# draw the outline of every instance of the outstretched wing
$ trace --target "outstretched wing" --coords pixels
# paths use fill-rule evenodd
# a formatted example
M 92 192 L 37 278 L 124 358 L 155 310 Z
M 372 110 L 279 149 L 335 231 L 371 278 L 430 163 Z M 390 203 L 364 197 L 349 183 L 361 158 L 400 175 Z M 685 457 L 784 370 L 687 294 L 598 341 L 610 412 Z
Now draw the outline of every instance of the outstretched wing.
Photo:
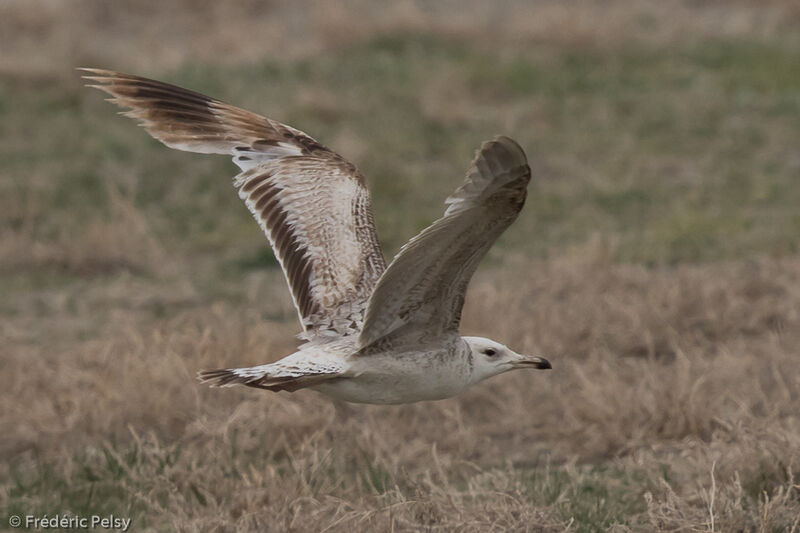
M 445 215 L 404 245 L 378 282 L 368 304 L 364 326 L 359 339 L 361 347 L 366 347 L 382 339 L 390 338 L 398 341 L 409 334 L 414 339 L 433 339 L 458 329 L 467 286 L 480 261 L 498 237 L 516 218 L 524 203 L 531 174 L 524 151 L 516 142 L 507 137 L 499 137 L 482 145 L 467 173 L 465 181 L 446 201 L 448 205 Z
M 169 147 L 190 152 L 228 154 L 243 171 L 233 179 L 239 194 L 266 234 L 287 278 L 304 330 L 312 334 L 332 330 L 343 335 L 360 330 L 366 302 L 385 267 L 375 231 L 369 194 L 363 176 L 355 166 L 302 132 L 280 123 L 189 90 L 145 78 L 100 69 L 82 69 L 90 85 L 112 95 L 110 101 L 128 110 L 125 115 L 138 120 L 149 134 Z

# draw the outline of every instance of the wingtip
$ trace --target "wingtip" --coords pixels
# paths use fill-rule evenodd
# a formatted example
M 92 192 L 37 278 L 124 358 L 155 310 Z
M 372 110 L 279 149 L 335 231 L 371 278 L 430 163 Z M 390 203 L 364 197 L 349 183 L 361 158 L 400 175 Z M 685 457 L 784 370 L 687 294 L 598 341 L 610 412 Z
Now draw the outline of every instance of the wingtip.
M 485 142 L 481 147 L 480 152 L 492 146 L 500 145 L 510 151 L 515 152 L 520 156 L 527 161 L 526 152 L 517 141 L 505 135 L 497 135 L 492 139 Z
M 91 67 L 76 67 L 75 70 L 81 73 L 81 78 L 92 81 L 103 81 L 108 79 L 116 75 L 116 72 L 104 69 L 100 69 Z
M 106 92 L 110 94 L 109 88 L 113 83 L 114 79 L 118 74 L 115 72 L 103 69 L 88 67 L 77 67 L 74 69 L 82 73 L 80 78 L 86 82 L 83 86 Z
M 472 165 L 482 172 L 488 172 L 492 174 L 514 170 L 519 169 L 530 173 L 530 169 L 526 152 L 516 141 L 511 138 L 504 135 L 498 135 L 492 139 L 483 143 L 478 150 L 473 161 Z

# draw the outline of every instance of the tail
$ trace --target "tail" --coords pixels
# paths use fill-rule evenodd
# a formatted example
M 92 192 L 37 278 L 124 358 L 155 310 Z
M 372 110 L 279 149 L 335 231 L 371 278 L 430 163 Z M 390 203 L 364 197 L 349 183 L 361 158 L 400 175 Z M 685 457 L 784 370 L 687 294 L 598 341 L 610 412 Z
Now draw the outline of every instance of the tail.
M 255 367 L 228 369 L 205 370 L 198 372 L 197 378 L 201 383 L 214 387 L 224 387 L 236 385 L 240 385 L 273 391 L 287 391 L 292 392 L 296 390 L 319 384 L 320 382 L 337 378 L 340 374 L 326 373 L 300 374 L 291 375 L 281 374 L 276 375 L 269 372 L 269 364 Z

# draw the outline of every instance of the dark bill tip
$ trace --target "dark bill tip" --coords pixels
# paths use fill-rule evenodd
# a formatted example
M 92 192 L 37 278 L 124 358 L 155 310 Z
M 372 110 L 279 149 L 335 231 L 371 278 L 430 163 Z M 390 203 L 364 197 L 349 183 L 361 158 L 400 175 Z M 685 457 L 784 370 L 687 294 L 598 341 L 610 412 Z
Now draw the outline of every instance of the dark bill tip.
M 522 360 L 516 363 L 517 368 L 530 368 L 539 369 L 543 370 L 552 369 L 552 365 L 547 359 L 540 357 L 531 357 L 531 358 Z

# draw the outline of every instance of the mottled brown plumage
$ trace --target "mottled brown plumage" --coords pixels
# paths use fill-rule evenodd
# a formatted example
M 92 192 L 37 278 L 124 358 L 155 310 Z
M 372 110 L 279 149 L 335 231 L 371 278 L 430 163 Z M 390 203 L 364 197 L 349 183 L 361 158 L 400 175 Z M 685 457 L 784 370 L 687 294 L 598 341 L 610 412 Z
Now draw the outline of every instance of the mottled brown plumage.
M 191 152 L 229 154 L 243 171 L 233 179 L 241 197 L 268 237 L 287 278 L 304 330 L 313 335 L 323 330 L 345 334 L 360 330 L 366 302 L 385 267 L 374 227 L 369 195 L 363 176 L 354 165 L 302 132 L 280 123 L 183 88 L 150 79 L 100 69 L 83 69 L 91 85 L 111 95 L 110 101 L 128 110 L 123 114 L 140 121 L 149 134 L 170 147 Z
M 381 339 L 401 344 L 403 335 L 419 336 L 420 332 L 434 338 L 458 331 L 467 286 L 480 261 L 498 237 L 517 217 L 524 204 L 527 187 L 531 174 L 524 152 L 516 142 L 507 137 L 499 137 L 482 145 L 471 165 L 464 182 L 445 202 L 449 205 L 444 216 L 404 245 L 379 281 L 369 301 L 364 327 L 360 335 L 361 345 L 365 347 Z
M 149 79 L 102 70 L 86 69 L 91 85 L 112 95 L 111 101 L 129 110 L 125 114 L 140 121 L 152 136 L 174 149 L 230 155 L 242 171 L 233 179 L 240 196 L 266 233 L 288 281 L 308 341 L 295 352 L 275 362 L 254 367 L 204 371 L 199 374 L 201 381 L 220 386 L 240 384 L 272 391 L 291 391 L 308 387 L 347 401 L 389 404 L 446 398 L 490 376 L 518 368 L 551 368 L 544 358 L 521 355 L 490 339 L 459 336 L 458 329 L 467 286 L 477 266 L 499 235 L 516 219 L 524 203 L 531 174 L 524 151 L 511 138 L 498 137 L 481 145 L 463 183 L 448 200 L 444 216 L 408 242 L 387 268 L 379 248 L 365 180 L 356 167 L 305 134 L 290 127 L 188 90 Z

